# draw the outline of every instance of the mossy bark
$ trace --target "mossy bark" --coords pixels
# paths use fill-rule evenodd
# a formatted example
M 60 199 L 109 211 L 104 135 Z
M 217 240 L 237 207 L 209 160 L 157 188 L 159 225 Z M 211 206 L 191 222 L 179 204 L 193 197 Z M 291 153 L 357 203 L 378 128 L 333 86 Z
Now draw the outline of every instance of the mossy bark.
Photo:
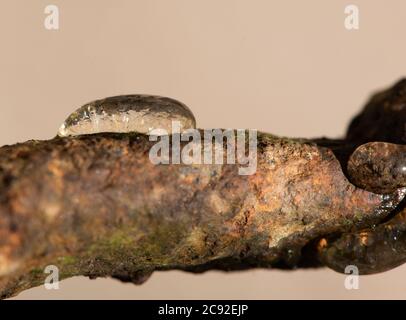
M 285 268 L 319 266 L 320 262 L 342 273 L 347 264 L 358 264 L 361 274 L 384 271 L 406 261 L 406 201 L 399 204 L 406 191 L 404 177 L 404 145 L 406 141 L 406 80 L 403 79 L 390 88 L 373 96 L 363 111 L 352 121 L 345 140 L 321 140 L 285 139 L 262 133 L 258 137 L 258 163 L 255 175 L 238 175 L 239 164 L 216 164 L 186 165 L 180 164 L 154 165 L 147 156 L 152 145 L 147 136 L 138 134 L 99 134 L 69 138 L 57 138 L 47 141 L 33 141 L 0 148 L 0 298 L 12 296 L 25 289 L 42 284 L 46 276 L 43 272 L 45 266 L 52 264 L 58 266 L 62 279 L 77 275 L 86 275 L 93 278 L 110 276 L 140 284 L 155 270 L 179 269 L 192 272 L 202 272 L 209 269 L 231 270 L 258 267 L 276 267 Z M 374 144 L 361 147 L 350 160 L 350 154 L 361 144 L 374 141 L 389 142 L 397 145 Z M 365 190 L 352 185 L 346 178 L 347 164 L 351 180 Z
M 0 148 L 0 296 L 4 298 L 16 294 L 24 289 L 42 284 L 47 275 L 43 273 L 45 266 L 53 264 L 59 268 L 61 279 L 82 274 L 92 278 L 109 276 L 141 284 L 155 270 L 179 269 L 194 272 L 201 272 L 208 269 L 234 270 L 255 267 L 275 267 L 318 266 L 318 261 L 304 249 L 316 239 L 328 234 L 353 230 L 381 221 L 398 201 L 400 195 L 384 196 L 358 189 L 347 180 L 338 161 L 330 149 L 306 140 L 284 139 L 261 133 L 258 137 L 258 162 L 256 174 L 243 176 L 238 174 L 239 164 L 213 164 L 187 165 L 181 164 L 153 165 L 148 156 L 152 145 L 147 136 L 138 134 L 100 134 L 68 138 L 57 138 L 47 141 L 30 141 Z

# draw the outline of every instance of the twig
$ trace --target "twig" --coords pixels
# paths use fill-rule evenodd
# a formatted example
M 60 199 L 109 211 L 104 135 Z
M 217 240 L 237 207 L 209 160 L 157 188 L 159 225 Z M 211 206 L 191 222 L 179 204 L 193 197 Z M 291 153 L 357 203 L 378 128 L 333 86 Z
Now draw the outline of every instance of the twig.
M 83 274 L 92 278 L 109 276 L 142 284 L 154 270 L 179 269 L 198 273 L 210 269 L 232 270 L 259 267 L 278 267 L 283 268 L 319 266 L 319 260 L 336 269 L 342 268 L 342 263 L 336 263 L 343 255 L 331 255 L 332 236 L 360 229 L 382 221 L 397 205 L 404 194 L 398 191 L 391 195 L 375 194 L 353 186 L 344 175 L 346 160 L 357 145 L 378 136 L 375 131 L 365 138 L 360 134 L 352 135 L 368 122 L 365 112 L 351 127 L 349 137 L 346 141 L 289 139 L 278 138 L 261 132 L 258 137 L 258 166 L 254 175 L 239 175 L 237 164 L 213 164 L 191 165 L 180 164 L 154 165 L 149 158 L 149 151 L 152 145 L 147 136 L 139 134 L 99 134 L 69 138 L 56 138 L 46 141 L 32 141 L 0 148 L 0 298 L 10 297 L 25 289 L 42 284 L 46 276 L 43 269 L 50 264 L 59 267 L 61 279 Z

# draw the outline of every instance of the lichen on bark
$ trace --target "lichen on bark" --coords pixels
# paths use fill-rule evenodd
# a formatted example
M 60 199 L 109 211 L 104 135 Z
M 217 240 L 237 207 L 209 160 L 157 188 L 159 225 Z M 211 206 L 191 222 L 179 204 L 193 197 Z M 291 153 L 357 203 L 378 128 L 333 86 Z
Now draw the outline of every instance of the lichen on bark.
M 404 146 L 395 145 L 385 148 L 394 154 L 379 154 L 380 148 L 360 148 L 367 153 L 351 158 L 352 152 L 363 143 L 378 141 L 395 144 L 405 144 L 406 81 L 402 80 L 390 89 L 374 96 L 365 109 L 352 123 L 344 140 L 280 138 L 266 133 L 258 133 L 257 170 L 253 175 L 239 175 L 239 164 L 166 164 L 154 165 L 148 157 L 152 144 L 147 135 L 132 133 L 105 133 L 52 139 L 47 141 L 32 141 L 0 148 L 0 299 L 12 296 L 25 289 L 42 284 L 46 276 L 43 268 L 52 264 L 59 267 L 61 279 L 83 274 L 92 278 L 109 276 L 141 284 L 156 270 L 178 269 L 193 272 L 202 272 L 209 269 L 236 270 L 251 268 L 286 268 L 328 266 L 343 273 L 345 264 L 358 263 L 362 273 L 380 272 L 406 262 L 404 227 L 405 206 L 404 197 L 406 182 L 401 176 L 378 175 L 386 172 L 384 162 L 396 154 L 398 160 L 404 158 Z M 383 178 L 384 189 L 378 184 L 371 186 L 371 172 Z M 365 163 L 379 171 L 357 170 L 357 165 Z

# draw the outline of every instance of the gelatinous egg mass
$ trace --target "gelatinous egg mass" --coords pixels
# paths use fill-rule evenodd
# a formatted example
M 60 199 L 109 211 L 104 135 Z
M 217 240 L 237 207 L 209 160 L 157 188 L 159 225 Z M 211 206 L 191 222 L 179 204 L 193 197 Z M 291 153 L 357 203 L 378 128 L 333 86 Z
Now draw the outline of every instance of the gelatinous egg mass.
M 154 129 L 166 130 L 168 134 L 172 134 L 172 125 L 173 121 L 177 121 L 183 130 L 197 127 L 194 116 L 188 107 L 182 103 L 171 98 L 148 95 L 124 95 L 122 96 L 116 96 L 94 101 L 83 106 L 71 114 L 62 125 L 59 130 L 58 135 L 62 137 L 109 132 L 118 133 L 135 132 L 147 134 Z

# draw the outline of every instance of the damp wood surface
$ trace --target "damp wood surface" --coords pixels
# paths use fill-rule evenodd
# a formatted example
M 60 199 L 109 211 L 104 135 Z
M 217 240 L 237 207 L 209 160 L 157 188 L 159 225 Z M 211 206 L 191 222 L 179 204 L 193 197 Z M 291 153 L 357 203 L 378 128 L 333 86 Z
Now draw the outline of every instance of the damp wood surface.
M 383 176 L 385 194 L 377 192 L 380 185 L 365 189 L 370 172 L 347 169 L 347 163 L 359 164 L 374 158 L 350 158 L 351 153 L 364 143 L 378 141 L 404 145 L 404 123 L 406 109 L 398 106 L 406 101 L 406 83 L 402 80 L 384 94 L 375 96 L 360 115 L 352 123 L 346 138 L 342 140 L 316 139 L 312 140 L 280 138 L 266 133 L 258 133 L 257 171 L 251 175 L 238 175 L 239 164 L 153 164 L 148 157 L 152 144 L 147 135 L 132 133 L 103 133 L 71 137 L 58 137 L 45 141 L 30 141 L 0 148 L 0 298 L 10 297 L 25 289 L 43 284 L 46 277 L 44 270 L 47 265 L 57 265 L 62 279 L 74 276 L 111 277 L 140 284 L 149 278 L 153 271 L 177 269 L 196 273 L 214 269 L 229 271 L 253 268 L 293 268 L 328 266 L 342 273 L 344 265 L 358 260 L 365 273 L 384 271 L 406 261 L 404 235 L 404 181 L 398 177 Z M 358 179 L 349 180 L 347 174 L 360 171 Z M 393 154 L 403 156 L 402 149 L 395 146 Z M 388 230 L 396 231 L 396 240 Z M 394 248 L 400 254 L 390 255 Z M 381 168 L 378 157 L 375 166 Z
M 0 148 L 0 244 L 3 297 L 43 282 L 45 265 L 57 265 L 62 278 L 78 275 L 86 275 L 91 277 L 110 276 L 134 282 L 142 281 L 154 270 L 180 269 L 198 272 L 208 269 L 242 269 L 250 267 L 295 267 L 312 261 L 302 261 L 302 249 L 312 240 L 328 234 L 349 231 L 378 222 L 383 219 L 398 201 L 397 195 L 387 196 L 375 194 L 358 188 L 351 184 L 342 172 L 340 164 L 331 150 L 308 141 L 278 138 L 265 134 L 258 135 L 258 161 L 256 174 L 243 176 L 238 174 L 239 164 L 153 165 L 148 156 L 152 145 L 147 136 L 139 134 L 98 134 L 71 138 L 58 138 L 47 141 L 32 141 Z

